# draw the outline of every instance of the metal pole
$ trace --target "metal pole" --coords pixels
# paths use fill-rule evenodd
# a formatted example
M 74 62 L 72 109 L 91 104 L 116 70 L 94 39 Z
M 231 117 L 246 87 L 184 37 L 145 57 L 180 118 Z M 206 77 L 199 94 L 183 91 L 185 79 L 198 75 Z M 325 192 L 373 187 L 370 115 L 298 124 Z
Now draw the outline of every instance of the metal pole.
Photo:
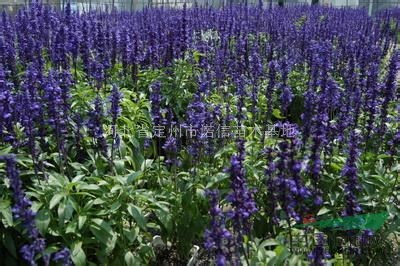
M 369 0 L 369 4 L 368 13 L 370 17 L 372 14 L 373 0 Z

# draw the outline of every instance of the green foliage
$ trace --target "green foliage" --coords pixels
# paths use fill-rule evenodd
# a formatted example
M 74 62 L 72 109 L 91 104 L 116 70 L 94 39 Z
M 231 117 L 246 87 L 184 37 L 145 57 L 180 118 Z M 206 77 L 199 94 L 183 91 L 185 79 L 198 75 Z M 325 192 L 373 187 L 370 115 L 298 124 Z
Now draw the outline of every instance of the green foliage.
M 136 83 L 128 78 L 120 80 L 118 76 L 122 66 L 116 65 L 110 74 L 110 80 L 122 85 L 123 99 L 121 103 L 122 113 L 117 122 L 117 131 L 120 137 L 120 143 L 114 154 L 101 154 L 94 148 L 94 142 L 83 129 L 79 145 L 67 145 L 65 158 L 60 157 L 54 139 L 46 138 L 49 147 L 45 149 L 38 145 L 41 154 L 39 159 L 46 171 L 39 170 L 36 175 L 29 152 L 23 149 L 17 150 L 7 147 L 0 150 L 0 155 L 17 152 L 21 175 L 36 212 L 36 225 L 40 232 L 51 244 L 48 251 L 56 250 L 65 245 L 71 250 L 73 263 L 77 265 L 149 265 L 156 262 L 160 253 L 152 245 L 153 236 L 160 236 L 166 245 L 167 252 L 176 254 L 178 262 L 186 263 L 190 258 L 190 251 L 194 245 L 200 246 L 202 255 L 208 260 L 212 259 L 202 250 L 204 229 L 209 225 L 208 202 L 204 195 L 207 189 L 218 188 L 224 197 L 230 188 L 229 175 L 224 171 L 236 149 L 234 141 L 223 140 L 215 145 L 217 151 L 212 155 L 202 154 L 198 161 L 183 149 L 177 156 L 181 163 L 179 171 L 165 164 L 165 155 L 161 151 L 162 141 L 153 141 L 148 149 L 144 147 L 144 138 L 139 136 L 139 130 L 152 131 L 152 123 L 150 115 L 149 86 L 157 80 L 162 84 L 162 107 L 172 107 L 175 116 L 182 121 L 186 118 L 187 108 L 198 87 L 199 62 L 204 55 L 194 50 L 185 58 L 175 61 L 173 65 L 160 69 L 140 69 Z M 256 265 L 307 265 L 307 254 L 313 246 L 313 242 L 292 244 L 290 238 L 303 238 L 303 231 L 295 228 L 295 222 L 289 224 L 285 221 L 278 225 L 272 223 L 267 207 L 270 197 L 265 186 L 265 158 L 261 151 L 266 147 L 275 147 L 279 140 L 275 137 L 267 138 L 262 144 L 257 134 L 246 136 L 246 155 L 245 165 L 249 186 L 257 189 L 257 203 L 259 211 L 253 220 L 253 235 L 247 236 L 245 243 L 246 255 L 242 258 L 243 264 Z M 377 233 L 376 242 L 367 248 L 365 261 L 382 265 L 385 256 L 398 256 L 398 249 L 393 247 L 399 236 L 400 216 L 399 171 L 398 156 L 390 156 L 367 145 L 358 165 L 363 195 L 359 200 L 365 211 L 371 213 L 387 212 L 389 216 L 387 223 Z M 338 149 L 329 154 L 323 154 L 325 165 L 321 178 L 321 186 L 326 193 L 324 205 L 315 210 L 310 210 L 318 220 L 337 218 L 343 209 L 344 193 L 341 173 L 347 157 L 343 151 Z M 11 209 L 12 200 L 7 179 L 0 179 L 0 253 L 6 265 L 18 265 L 18 249 L 25 241 L 21 236 L 22 227 L 13 220 Z M 304 110 L 304 94 L 308 85 L 307 70 L 305 66 L 289 73 L 288 85 L 293 89 L 294 97 L 287 113 L 283 114 L 277 100 L 273 100 L 271 121 L 288 120 L 298 124 L 302 123 L 300 116 Z M 75 111 L 86 118 L 95 97 L 100 96 L 104 101 L 104 110 L 109 109 L 110 85 L 99 91 L 94 90 L 79 67 L 76 73 L 77 80 L 71 92 L 71 102 Z M 209 94 L 205 101 L 214 105 L 222 105 L 222 114 L 237 114 L 235 88 L 227 82 Z M 251 113 L 251 101 L 247 98 L 244 109 L 249 119 L 244 123 L 264 124 L 267 107 L 266 95 L 259 93 L 259 113 Z M 335 243 L 328 243 L 335 265 L 351 265 L 342 261 L 348 259 Z M 111 118 L 107 115 L 103 124 L 107 145 L 112 145 Z M 344 236 L 325 230 L 325 234 L 334 240 L 343 240 Z M 298 29 L 307 22 L 307 16 L 303 16 L 295 23 Z M 260 41 L 265 43 L 269 36 L 258 36 Z M 76 129 L 76 123 L 71 120 L 70 130 Z M 391 124 L 389 128 L 393 133 L 397 126 Z M 4 175 L 4 167 L 0 164 L 0 175 Z M 259 87 L 264 88 L 267 84 L 262 80 Z M 19 125 L 14 125 L 22 134 L 23 130 Z M 330 123 L 336 118 L 333 111 Z M 250 40 L 255 41 L 257 36 L 251 36 Z M 235 39 L 229 45 L 234 46 Z M 389 114 L 394 117 L 395 111 Z

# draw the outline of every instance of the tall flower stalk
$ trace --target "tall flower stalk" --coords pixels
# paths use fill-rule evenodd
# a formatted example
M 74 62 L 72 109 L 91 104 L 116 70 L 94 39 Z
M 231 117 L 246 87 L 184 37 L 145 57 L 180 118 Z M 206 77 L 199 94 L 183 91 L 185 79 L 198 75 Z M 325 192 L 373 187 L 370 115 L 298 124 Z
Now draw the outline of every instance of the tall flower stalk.
M 324 236 L 322 233 L 318 233 L 316 237 L 316 243 L 312 251 L 308 254 L 308 258 L 310 262 L 310 265 L 315 266 L 325 266 L 326 264 L 326 259 L 327 259 L 331 258 L 330 253 L 326 251 L 325 247 L 325 243 L 326 241 Z
M 9 180 L 13 198 L 13 204 L 12 211 L 14 219 L 21 222 L 23 228 L 30 242 L 30 243 L 22 246 L 20 250 L 21 255 L 25 262 L 32 266 L 37 265 L 35 258 L 37 254 L 43 254 L 46 247 L 45 240 L 40 234 L 36 226 L 35 219 L 36 214 L 31 210 L 32 202 L 27 197 L 23 188 L 23 184 L 20 178 L 15 155 L 6 155 L 0 157 L 0 161 L 5 162 L 7 175 Z M 46 265 L 47 259 L 45 255 L 43 258 Z
M 357 214 L 361 212 L 361 208 L 358 202 L 356 197 L 357 193 L 361 188 L 358 180 L 358 171 L 356 163 L 359 157 L 360 152 L 358 147 L 360 138 L 359 134 L 357 132 L 353 131 L 350 137 L 350 140 L 348 146 L 348 157 L 345 164 L 344 168 L 342 170 L 342 176 L 344 179 L 345 206 L 345 208 L 342 215 L 348 216 L 352 216 Z
M 97 96 L 94 102 L 94 107 L 89 113 L 89 119 L 87 123 L 87 126 L 89 130 L 89 134 L 93 139 L 95 141 L 96 145 L 97 148 L 100 153 L 107 157 L 107 143 L 104 135 L 103 126 L 104 117 L 103 108 L 103 102 L 99 95 Z
M 254 199 L 254 192 L 248 188 L 244 166 L 245 154 L 245 145 L 243 140 L 240 139 L 237 141 L 238 153 L 231 157 L 231 165 L 227 172 L 230 174 L 231 190 L 227 197 L 227 200 L 233 209 L 226 214 L 232 221 L 235 245 L 236 258 L 240 259 L 240 252 L 243 247 L 243 237 L 249 233 L 251 228 L 251 224 L 250 219 L 253 214 L 257 212 L 257 208 Z
M 112 137 L 113 141 L 112 140 L 111 155 L 111 160 L 115 159 L 114 158 L 114 153 L 115 149 L 117 146 L 119 137 L 117 131 L 117 120 L 121 112 L 121 110 L 120 103 L 122 98 L 122 94 L 119 90 L 114 84 L 109 98 L 111 105 L 109 112 L 111 116 Z
M 216 265 L 221 266 L 227 265 L 227 264 L 232 258 L 231 246 L 233 241 L 233 236 L 231 232 L 226 228 L 226 219 L 225 215 L 219 205 L 219 194 L 218 190 L 210 190 L 205 193 L 210 198 L 210 207 L 209 212 L 211 219 L 209 229 L 206 229 L 204 236 L 205 240 L 204 246 L 208 251 L 214 255 L 215 259 Z

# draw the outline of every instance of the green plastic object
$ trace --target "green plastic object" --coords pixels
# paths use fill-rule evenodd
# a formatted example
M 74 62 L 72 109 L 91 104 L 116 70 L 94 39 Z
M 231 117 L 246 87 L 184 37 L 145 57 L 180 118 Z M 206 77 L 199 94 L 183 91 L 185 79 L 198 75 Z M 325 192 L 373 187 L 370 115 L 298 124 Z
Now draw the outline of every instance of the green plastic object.
M 303 228 L 311 226 L 315 227 L 319 229 L 347 230 L 364 230 L 368 229 L 374 231 L 378 230 L 384 223 L 389 216 L 387 212 L 382 212 L 382 213 L 355 215 L 357 216 L 350 216 L 332 219 L 319 221 L 310 223 L 297 225 L 298 228 Z

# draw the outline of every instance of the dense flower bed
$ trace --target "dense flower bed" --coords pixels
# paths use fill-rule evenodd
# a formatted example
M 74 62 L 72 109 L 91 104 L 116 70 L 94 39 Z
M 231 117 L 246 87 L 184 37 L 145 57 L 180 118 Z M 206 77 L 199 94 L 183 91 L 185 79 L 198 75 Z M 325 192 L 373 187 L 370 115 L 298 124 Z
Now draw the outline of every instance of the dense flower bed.
M 115 11 L 76 13 L 67 5 L 63 12 L 33 3 L 13 16 L 3 12 L 0 25 L 0 162 L 2 177 L 0 181 L 0 254 L 7 266 L 19 263 L 77 265 L 175 265 L 214 262 L 218 265 L 293 265 L 307 261 L 312 265 L 323 265 L 327 263 L 392 265 L 398 255 L 395 242 L 399 234 L 400 197 L 399 181 L 400 113 L 399 90 L 396 84 L 400 66 L 400 54 L 397 46 L 400 18 L 396 9 L 382 12 L 370 18 L 365 10 L 299 6 L 272 9 L 259 6 L 231 6 L 223 8 L 146 9 L 133 13 Z M 346 230 L 318 227 L 313 222 L 328 219 L 382 213 L 386 220 L 373 222 L 377 227 L 365 222 Z

